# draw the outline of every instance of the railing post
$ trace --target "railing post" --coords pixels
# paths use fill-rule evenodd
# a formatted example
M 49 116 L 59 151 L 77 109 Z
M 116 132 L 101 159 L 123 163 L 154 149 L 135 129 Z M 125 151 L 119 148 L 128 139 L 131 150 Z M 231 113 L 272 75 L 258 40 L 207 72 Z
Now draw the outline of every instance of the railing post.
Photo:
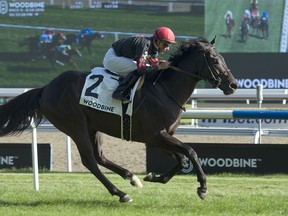
M 257 98 L 258 108 L 261 108 L 262 107 L 263 95 L 263 86 L 260 84 L 258 84 L 257 87 Z M 261 144 L 262 136 L 261 138 L 262 132 L 261 118 L 260 120 L 259 118 L 258 123 L 258 130 L 259 132 L 258 143 Z
M 72 172 L 72 165 L 71 150 L 71 138 L 68 136 L 66 136 L 66 140 L 67 156 L 67 170 L 68 172 Z
M 39 179 L 38 162 L 38 157 L 37 140 L 37 131 L 36 126 L 34 120 L 34 118 L 33 117 L 31 122 L 32 132 L 32 159 L 33 169 L 34 185 L 34 189 L 37 191 L 39 191 Z

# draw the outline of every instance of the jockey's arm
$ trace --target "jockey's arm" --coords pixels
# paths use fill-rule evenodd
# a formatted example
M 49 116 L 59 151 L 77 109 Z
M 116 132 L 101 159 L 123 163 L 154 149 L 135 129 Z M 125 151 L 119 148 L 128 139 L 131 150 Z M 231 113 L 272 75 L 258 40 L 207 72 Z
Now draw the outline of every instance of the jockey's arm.
M 135 61 L 137 61 L 137 69 L 140 74 L 143 74 L 157 72 L 158 70 L 158 58 L 156 58 L 152 61 L 148 61 L 151 63 L 149 64 L 148 65 L 145 59 L 145 58 L 142 57 Z

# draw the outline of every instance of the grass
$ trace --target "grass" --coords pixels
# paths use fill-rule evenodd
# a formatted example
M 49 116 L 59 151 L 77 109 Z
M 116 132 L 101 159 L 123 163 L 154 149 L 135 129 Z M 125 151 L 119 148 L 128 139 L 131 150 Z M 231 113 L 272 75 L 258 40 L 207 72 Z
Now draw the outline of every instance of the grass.
M 48 6 L 42 14 L 38 17 L 18 17 L 1 16 L 1 23 L 18 25 L 43 26 L 50 28 L 62 28 L 81 29 L 85 27 L 92 27 L 93 30 L 98 31 L 128 32 L 149 34 L 153 32 L 156 27 L 161 26 L 168 26 L 174 31 L 176 35 L 183 35 L 192 36 L 203 35 L 204 29 L 204 15 L 200 16 L 189 13 L 159 13 L 116 10 L 90 9 L 75 10 L 63 9 L 59 6 Z M 19 47 L 18 43 L 27 37 L 41 34 L 42 30 L 24 29 L 1 27 L 0 36 L 1 51 L 0 52 L 0 66 L 1 70 L 0 77 L 0 87 L 39 87 L 47 84 L 50 80 L 66 70 L 76 69 L 74 67 L 67 65 L 63 67 L 59 66 L 53 68 L 47 60 L 42 58 L 38 58 L 32 62 L 27 47 Z M 105 34 L 104 40 L 94 40 L 92 47 L 93 55 L 89 55 L 87 50 L 82 51 L 83 56 L 73 58 L 79 67 L 81 71 L 87 71 L 96 66 L 102 66 L 102 60 L 106 52 L 115 39 L 115 35 Z M 164 54 L 160 58 L 167 59 L 169 54 Z M 175 45 L 169 53 L 171 54 L 176 47 Z M 120 34 L 120 38 L 125 36 Z
M 287 186 L 288 180 L 287 175 L 252 176 L 250 175 L 208 175 L 208 180 L 209 194 L 205 201 L 199 199 L 196 194 L 197 183 L 195 175 L 183 175 L 175 177 L 166 185 L 143 182 L 144 187 L 141 189 L 131 187 L 128 181 L 125 181 L 114 174 L 105 174 L 117 187 L 126 192 L 135 200 L 131 203 L 127 203 L 123 204 L 119 203 L 117 197 L 112 197 L 102 185 L 90 173 L 44 173 L 40 174 L 40 192 L 34 192 L 32 185 L 32 174 L 22 173 L 0 173 L 0 214 L 5 216 L 14 215 L 27 215 L 31 216 L 38 215 L 44 216 L 67 215 L 107 215 L 111 216 L 116 215 L 158 215 L 249 215 L 288 215 L 288 204 L 287 206 L 288 194 Z M 141 174 L 139 177 L 144 178 Z

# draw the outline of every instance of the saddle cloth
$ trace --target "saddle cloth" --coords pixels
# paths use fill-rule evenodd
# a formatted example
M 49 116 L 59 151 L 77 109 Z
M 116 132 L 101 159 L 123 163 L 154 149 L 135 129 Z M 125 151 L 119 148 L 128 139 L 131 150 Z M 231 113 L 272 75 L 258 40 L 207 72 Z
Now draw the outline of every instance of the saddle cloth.
M 118 100 L 112 99 L 112 94 L 119 84 L 119 75 L 113 73 L 101 67 L 96 67 L 91 70 L 91 73 L 87 77 L 84 85 L 82 91 L 79 103 L 82 105 L 105 112 L 106 112 L 122 116 L 122 102 Z M 127 115 L 132 116 L 133 110 L 133 100 L 140 78 L 136 83 L 131 92 L 131 103 L 129 103 L 126 113 Z

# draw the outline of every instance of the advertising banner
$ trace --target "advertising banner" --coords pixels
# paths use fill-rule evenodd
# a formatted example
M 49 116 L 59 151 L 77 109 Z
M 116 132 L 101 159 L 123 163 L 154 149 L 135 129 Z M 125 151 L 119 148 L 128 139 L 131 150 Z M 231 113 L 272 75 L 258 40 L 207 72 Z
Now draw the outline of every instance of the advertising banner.
M 4 143 L 0 144 L 0 169 L 10 169 L 15 168 L 19 169 L 24 168 L 31 168 L 32 166 L 32 148 L 31 144 L 25 144 L 7 143 L 3 144 Z M 51 144 L 38 144 L 37 149 L 38 147 L 38 160 L 39 168 L 42 169 L 52 170 L 52 163 Z
M 237 80 L 241 88 L 250 89 L 256 89 L 257 85 L 260 84 L 262 85 L 264 89 L 287 89 L 288 87 L 287 71 L 288 65 L 287 59 L 288 53 L 222 53 L 225 60 L 231 71 Z
M 193 143 L 186 143 L 196 151 L 201 165 L 206 174 L 223 173 L 246 173 L 261 174 L 284 173 L 288 173 L 288 145 L 282 144 L 260 144 L 256 145 L 250 144 L 215 144 Z M 176 165 L 176 162 L 170 157 L 154 149 L 147 146 L 147 172 L 166 173 Z M 193 165 L 189 159 L 187 159 L 187 166 L 181 172 L 182 174 L 187 173 L 194 173 Z

